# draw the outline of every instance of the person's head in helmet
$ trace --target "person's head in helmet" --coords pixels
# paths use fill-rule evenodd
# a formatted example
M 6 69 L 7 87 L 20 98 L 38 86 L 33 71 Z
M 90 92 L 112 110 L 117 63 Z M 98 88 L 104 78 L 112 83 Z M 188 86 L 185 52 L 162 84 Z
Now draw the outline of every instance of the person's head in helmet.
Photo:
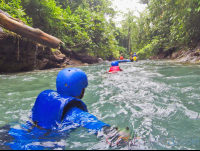
M 123 60 L 123 54 L 121 52 L 121 55 L 119 57 L 120 60 Z
M 118 66 L 118 61 L 113 61 L 112 63 L 111 61 L 111 66 Z
M 87 74 L 86 76 L 85 72 L 78 68 L 68 68 L 61 70 L 58 74 L 56 79 L 56 83 L 57 91 L 58 93 L 67 95 L 81 99 L 82 99 L 84 95 L 85 89 L 88 85 Z
M 131 56 L 133 54 L 131 51 Z

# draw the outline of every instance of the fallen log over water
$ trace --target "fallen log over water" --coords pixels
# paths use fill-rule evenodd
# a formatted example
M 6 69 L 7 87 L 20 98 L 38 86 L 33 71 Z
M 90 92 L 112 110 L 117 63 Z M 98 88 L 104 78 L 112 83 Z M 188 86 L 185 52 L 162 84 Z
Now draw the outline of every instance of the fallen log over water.
M 43 45 L 53 48 L 58 48 L 60 45 L 60 43 L 64 43 L 61 40 L 44 32 L 39 29 L 36 28 L 36 29 L 26 25 L 21 22 L 19 22 L 15 20 L 10 17 L 9 17 L 3 13 L 0 12 L 0 26 L 1 26 L 6 29 L 15 33 L 26 38 L 28 38 Z

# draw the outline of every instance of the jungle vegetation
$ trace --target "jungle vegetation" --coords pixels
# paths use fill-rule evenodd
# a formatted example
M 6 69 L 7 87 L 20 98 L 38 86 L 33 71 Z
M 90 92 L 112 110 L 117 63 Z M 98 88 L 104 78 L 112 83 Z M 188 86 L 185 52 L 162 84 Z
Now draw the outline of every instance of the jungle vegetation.
M 140 0 L 140 3 L 148 4 L 145 11 L 139 13 L 139 16 L 134 15 L 134 11 L 130 11 L 124 15 L 124 20 L 121 21 L 121 25 L 117 26 L 113 19 L 119 12 L 115 11 L 111 6 L 112 4 L 112 0 L 0 0 L 0 9 L 8 13 L 13 17 L 18 18 L 25 22 L 26 24 L 35 28 L 38 28 L 47 33 L 59 38 L 65 43 L 65 47 L 81 53 L 86 53 L 96 57 L 100 57 L 104 59 L 118 58 L 121 52 L 128 58 L 131 52 L 137 52 L 139 59 L 146 59 L 153 55 L 160 53 L 170 53 L 184 47 L 184 48 L 188 48 L 196 46 L 200 40 L 200 28 L 199 24 L 200 20 L 200 0 Z
M 159 53 L 163 53 L 167 55 L 171 54 L 173 52 L 178 50 L 183 49 L 187 50 L 195 47 L 199 44 L 200 40 L 200 0 L 140 0 L 140 2 L 148 4 L 147 8 L 144 12 L 140 13 L 140 17 L 135 17 L 132 22 L 128 23 L 131 27 L 131 51 L 137 51 L 139 58 L 148 58 Z

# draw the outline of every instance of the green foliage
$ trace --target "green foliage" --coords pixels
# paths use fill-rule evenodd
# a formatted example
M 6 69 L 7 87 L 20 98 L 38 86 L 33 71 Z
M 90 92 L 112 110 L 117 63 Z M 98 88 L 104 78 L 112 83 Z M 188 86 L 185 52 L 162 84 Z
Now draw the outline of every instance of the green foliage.
M 200 28 L 199 24 L 200 16 L 200 1 L 198 0 L 148 0 L 148 8 L 144 12 L 140 13 L 140 17 L 135 19 L 130 22 L 129 20 L 130 16 L 125 18 L 122 25 L 123 29 L 119 29 L 117 39 L 120 45 L 122 45 L 122 41 L 126 38 L 126 42 L 128 41 L 128 28 L 126 27 L 131 27 L 131 51 L 135 51 L 139 50 L 139 57 L 146 58 L 150 56 L 155 55 L 159 52 L 167 52 L 170 50 L 174 50 L 181 46 L 188 46 L 188 47 L 197 45 L 200 40 Z M 141 3 L 147 3 L 147 0 L 140 0 Z M 125 48 L 128 48 L 127 43 L 126 43 Z M 131 17 L 135 17 L 132 14 Z M 132 24 L 134 26 L 129 26 Z M 127 16 L 130 14 L 126 14 Z
M 113 23 L 106 21 L 105 16 L 111 16 L 115 15 L 115 11 L 111 8 L 110 9 L 111 1 L 109 0 L 0 0 L 0 9 L 8 13 L 13 17 L 17 17 L 24 21 L 35 28 L 38 28 L 47 33 L 56 37 L 60 38 L 65 44 L 65 46 L 73 50 L 78 51 L 82 53 L 88 53 L 95 56 L 107 59 L 111 56 L 113 57 L 117 57 L 119 53 L 117 42 L 114 35 L 115 29 L 111 27 L 114 27 Z
M 159 49 L 161 46 L 160 42 L 157 38 L 157 37 L 149 44 L 148 44 L 137 52 L 137 56 L 141 59 L 145 59 L 151 57 L 149 56 L 155 55 L 157 54 Z
M 21 4 L 21 0 L 0 0 L 0 9 L 8 13 L 9 15 L 10 13 L 10 16 L 14 18 L 18 18 L 26 23 L 26 24 L 31 25 L 32 21 L 32 19 L 28 16 L 26 14 L 23 8 L 20 4 Z
M 185 46 L 189 47 L 193 44 L 200 42 L 200 25 L 199 27 L 200 20 L 200 0 L 140 0 L 141 3 L 148 4 L 148 8 L 144 12 L 140 13 L 139 17 L 135 16 L 133 11 L 129 11 L 127 14 L 123 14 L 124 19 L 121 23 L 121 27 L 116 27 L 115 23 L 112 19 L 116 13 L 113 8 L 110 7 L 111 3 L 111 0 L 0 0 L 0 9 L 11 15 L 11 17 L 18 18 L 22 20 L 29 25 L 42 30 L 47 33 L 59 38 L 64 42 L 66 47 L 82 53 L 88 53 L 91 55 L 107 59 L 115 57 L 117 59 L 122 52 L 125 58 L 129 58 L 131 52 L 136 52 L 140 58 L 147 58 L 160 52 L 167 52 L 170 50 L 175 49 L 181 46 Z M 110 16 L 109 22 L 105 18 L 105 16 Z
M 111 0 L 0 0 L 0 9 L 1 9 L 9 14 L 13 17 L 19 18 L 29 25 L 42 30 L 47 33 L 59 38 L 64 42 L 66 47 L 82 53 L 88 53 L 91 55 L 107 59 L 115 57 L 117 59 L 122 52 L 125 58 L 129 58 L 131 52 L 137 52 L 139 57 L 143 58 L 147 58 L 160 52 L 169 52 L 169 50 L 174 50 L 181 46 L 185 46 L 189 47 L 193 44 L 195 44 L 200 41 L 200 0 L 140 0 L 141 3 L 148 4 L 148 8 L 144 12 L 140 13 L 139 17 L 135 16 L 133 11 L 129 11 L 127 14 L 123 14 L 124 19 L 121 23 L 121 27 L 116 27 L 115 23 L 112 19 L 116 13 L 113 8 L 110 7 L 111 3 Z M 105 18 L 105 16 L 110 16 L 109 22 Z

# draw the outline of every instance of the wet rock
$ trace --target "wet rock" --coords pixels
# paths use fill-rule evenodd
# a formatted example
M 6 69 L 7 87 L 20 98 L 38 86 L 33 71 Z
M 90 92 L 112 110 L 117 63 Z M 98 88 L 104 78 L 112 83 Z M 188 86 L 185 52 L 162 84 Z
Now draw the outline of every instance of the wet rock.
M 0 73 L 5 72 L 14 72 L 23 71 L 40 70 L 53 68 L 57 68 L 66 67 L 69 65 L 83 65 L 83 63 L 91 64 L 94 63 L 98 63 L 98 59 L 94 57 L 90 56 L 86 54 L 79 54 L 74 51 L 70 50 L 67 50 L 63 48 L 63 54 L 61 51 L 57 50 L 54 52 L 52 52 L 51 48 L 40 45 L 28 39 L 26 39 L 15 34 L 11 35 L 5 35 L 2 31 L 2 35 L 1 32 L 1 28 L 0 30 Z
M 98 58 L 98 62 L 101 63 L 103 62 L 103 59 L 102 58 Z
M 200 56 L 200 52 L 198 48 L 194 53 L 194 56 Z
M 8 36 L 1 40 L 0 41 L 0 63 L 1 61 L 0 68 L 0 72 L 12 72 L 23 71 L 32 70 L 34 69 L 35 51 L 35 45 L 37 45 L 33 42 L 30 42 L 26 40 L 23 41 L 19 36 Z M 20 46 L 24 45 L 23 46 L 23 47 Z
M 190 62 L 192 63 L 196 63 L 198 61 L 198 57 L 196 56 L 195 56 L 191 58 Z
M 173 54 L 172 52 L 171 59 L 173 59 L 177 58 L 179 54 L 177 53 L 179 52 L 174 52 Z
M 38 58 L 42 59 L 43 58 L 47 58 L 52 61 L 60 63 L 65 62 L 63 61 L 67 58 L 66 57 L 65 55 L 60 53 L 58 49 L 56 52 L 57 53 L 53 53 L 49 47 L 46 47 L 44 51 L 39 51 L 37 55 Z
M 93 64 L 94 63 L 98 63 L 98 59 L 85 53 L 79 53 L 69 49 L 65 49 L 64 47 L 60 47 L 60 51 L 68 57 L 81 61 L 83 63 Z

